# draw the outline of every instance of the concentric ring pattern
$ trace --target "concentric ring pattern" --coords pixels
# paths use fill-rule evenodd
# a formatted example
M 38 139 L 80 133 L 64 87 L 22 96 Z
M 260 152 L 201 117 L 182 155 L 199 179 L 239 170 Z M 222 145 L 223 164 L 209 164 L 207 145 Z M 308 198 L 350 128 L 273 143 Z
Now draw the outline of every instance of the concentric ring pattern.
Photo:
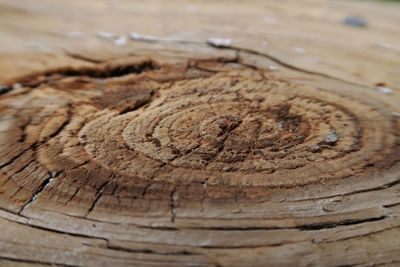
M 184 70 L 177 66 L 164 65 L 136 74 L 130 74 L 114 77 L 73 76 L 52 80 L 24 93 L 26 101 L 16 102 L 10 111 L 19 113 L 10 119 L 9 125 L 23 132 L 19 140 L 15 140 L 20 148 L 15 155 L 11 151 L 3 150 L 12 160 L 5 164 L 10 167 L 18 163 L 29 148 L 33 147 L 35 155 L 35 170 L 57 176 L 58 183 L 67 184 L 71 190 L 64 193 L 69 200 L 82 194 L 86 197 L 97 198 L 100 191 L 102 196 L 113 195 L 137 199 L 148 197 L 170 201 L 171 191 L 181 190 L 195 198 L 200 190 L 203 197 L 211 192 L 223 192 L 224 196 L 237 198 L 239 188 L 241 200 L 252 196 L 245 191 L 257 188 L 257 194 L 266 194 L 275 188 L 292 188 L 302 185 L 322 184 L 331 181 L 337 183 L 349 177 L 365 176 L 367 172 L 376 172 L 392 166 L 397 158 L 392 156 L 397 141 L 391 121 L 386 119 L 386 114 L 366 101 L 278 78 L 270 74 L 244 68 L 240 70 L 227 67 L 224 71 Z M 30 184 L 26 185 L 13 174 L 16 183 L 33 192 L 38 189 L 38 185 Z M 83 194 L 87 190 L 98 193 Z M 4 137 L 10 139 L 14 136 L 9 134 Z

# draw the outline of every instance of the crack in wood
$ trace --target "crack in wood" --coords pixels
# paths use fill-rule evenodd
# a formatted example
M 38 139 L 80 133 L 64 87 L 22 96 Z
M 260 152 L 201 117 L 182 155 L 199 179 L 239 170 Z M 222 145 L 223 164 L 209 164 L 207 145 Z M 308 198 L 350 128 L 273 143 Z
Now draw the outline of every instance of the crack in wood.
M 115 175 L 111 175 L 111 178 L 103 183 L 104 184 L 101 184 L 96 193 L 95 198 L 88 210 L 83 218 L 86 218 L 93 210 L 102 196 L 104 191 L 107 187 L 108 185 L 112 184 L 115 179 Z
M 113 253 L 117 251 L 132 254 L 136 253 L 148 255 L 188 257 L 199 256 L 212 259 L 215 266 L 230 266 L 217 262 L 225 251 L 232 253 L 236 250 L 241 253 L 241 249 L 258 253 L 275 250 L 279 252 L 282 246 L 302 246 L 302 241 L 305 246 L 314 246 L 321 250 L 327 244 L 357 240 L 363 237 L 368 237 L 376 233 L 386 233 L 399 227 L 387 224 L 394 224 L 391 220 L 398 217 L 387 209 L 399 204 L 393 199 L 393 203 L 380 199 L 375 205 L 383 210 L 351 214 L 350 209 L 355 207 L 357 212 L 361 211 L 361 207 L 371 207 L 371 203 L 360 203 L 363 199 L 351 199 L 351 203 L 343 209 L 338 209 L 333 212 L 320 206 L 327 203 L 317 200 L 335 198 L 344 199 L 347 195 L 362 194 L 379 190 L 382 194 L 395 192 L 387 190 L 399 184 L 400 180 L 391 181 L 381 185 L 368 188 L 360 189 L 362 185 L 349 189 L 344 193 L 337 193 L 336 195 L 311 198 L 307 192 L 301 195 L 301 190 L 309 190 L 299 185 L 289 183 L 265 188 L 254 186 L 255 191 L 247 193 L 247 187 L 236 181 L 230 183 L 229 178 L 239 174 L 232 172 L 201 177 L 203 168 L 194 169 L 198 173 L 173 172 L 178 158 L 184 162 L 187 156 L 200 147 L 200 143 L 185 150 L 184 145 L 168 144 L 169 151 L 178 155 L 172 160 L 153 162 L 151 156 L 145 155 L 142 162 L 134 161 L 135 157 L 142 152 L 136 147 L 137 141 L 133 142 L 134 146 L 130 148 L 124 141 L 119 144 L 121 136 L 113 136 L 114 131 L 120 133 L 125 127 L 115 124 L 122 117 L 124 122 L 136 120 L 141 111 L 152 113 L 154 106 L 165 108 L 170 99 L 182 97 L 179 92 L 173 92 L 177 86 L 181 86 L 183 92 L 191 93 L 190 80 L 197 81 L 200 88 L 203 84 L 205 88 L 203 95 L 199 93 L 199 97 L 207 96 L 209 84 L 213 84 L 225 79 L 227 85 L 233 88 L 238 85 L 243 87 L 236 92 L 236 99 L 234 93 L 226 99 L 243 103 L 238 109 L 246 110 L 247 106 L 254 104 L 253 109 L 259 111 L 261 99 L 256 106 L 251 98 L 253 93 L 267 92 L 271 94 L 272 89 L 258 92 L 256 87 L 248 91 L 246 87 L 253 83 L 257 86 L 264 85 L 260 82 L 270 79 L 272 84 L 282 82 L 269 76 L 267 72 L 263 72 L 262 68 L 245 63 L 244 57 L 251 55 L 266 58 L 286 68 L 300 72 L 325 78 L 340 81 L 344 86 L 352 83 L 321 73 L 301 69 L 268 54 L 258 52 L 250 49 L 233 46 L 215 49 L 229 49 L 235 52 L 235 58 L 219 58 L 203 60 L 190 59 L 183 73 L 177 73 L 169 70 L 170 66 L 157 65 L 152 59 L 133 64 L 115 65 L 113 61 L 98 61 L 81 55 L 67 54 L 72 58 L 94 64 L 95 66 L 79 68 L 63 68 L 40 73 L 45 79 L 31 82 L 26 79 L 23 85 L 33 88 L 46 84 L 52 78 L 56 78 L 50 82 L 55 82 L 59 79 L 86 76 L 95 80 L 120 77 L 124 79 L 110 79 L 110 81 L 102 81 L 104 86 L 90 96 L 100 94 L 109 89 L 106 85 L 119 82 L 119 80 L 128 80 L 132 77 L 122 77 L 130 75 L 151 72 L 148 76 L 144 75 L 146 82 L 157 82 L 149 98 L 132 98 L 140 100 L 120 110 L 115 110 L 112 105 L 101 107 L 94 107 L 93 102 L 83 100 L 82 110 L 86 109 L 95 112 L 99 116 L 89 115 L 78 127 L 72 117 L 82 107 L 70 102 L 67 106 L 67 119 L 59 123 L 58 127 L 41 141 L 37 142 L 1 166 L 5 167 L 12 163 L 30 149 L 34 150 L 34 159 L 19 168 L 14 174 L 20 173 L 33 162 L 40 159 L 43 164 L 52 163 L 48 166 L 57 165 L 50 159 L 40 158 L 38 154 L 41 144 L 54 145 L 52 141 L 58 145 L 58 141 L 62 146 L 65 139 L 70 142 L 59 150 L 60 158 L 65 156 L 65 168 L 76 173 L 87 171 L 80 181 L 78 173 L 76 177 L 63 176 L 66 185 L 65 192 L 54 191 L 50 192 L 61 199 L 54 207 L 60 207 L 60 210 L 53 210 L 52 203 L 48 203 L 51 208 L 46 209 L 42 215 L 39 207 L 28 211 L 27 207 L 35 203 L 38 197 L 45 199 L 44 191 L 52 185 L 52 181 L 61 173 L 50 173 L 32 193 L 31 197 L 24 203 L 18 212 L 10 213 L 21 217 L 13 216 L 9 214 L 2 215 L 7 221 L 14 222 L 23 218 L 27 220 L 17 222 L 21 225 L 43 230 L 53 234 L 68 235 L 75 238 L 89 238 L 106 242 L 100 244 L 83 241 L 81 245 L 86 248 L 106 249 Z M 299 129 L 299 125 L 304 122 L 300 116 L 291 116 L 288 109 L 284 107 L 276 112 L 279 116 L 274 117 L 269 113 L 261 113 L 263 120 L 257 121 L 256 131 L 248 131 L 247 134 L 254 134 L 256 142 L 263 135 L 274 133 L 275 121 L 285 121 L 278 128 L 288 136 Z M 247 119 L 241 114 L 242 119 L 238 121 L 231 118 L 227 121 L 220 121 L 219 126 L 221 131 L 216 130 L 211 134 L 220 142 L 215 146 L 218 151 L 209 161 L 216 165 L 220 163 L 215 160 L 229 144 L 228 139 L 234 135 L 233 131 L 247 126 Z M 166 124 L 150 134 L 148 140 L 151 145 L 156 147 L 157 157 L 163 157 L 161 149 L 167 140 L 174 138 L 174 134 L 165 134 Z M 382 122 L 381 117 L 359 121 L 355 113 L 355 118 L 320 119 L 315 116 L 306 121 L 311 124 L 316 124 L 321 121 L 329 125 L 342 123 L 352 124 L 371 122 Z M 219 68 L 230 68 L 233 64 L 236 68 L 238 63 L 244 74 L 251 71 L 250 77 L 258 77 L 245 83 L 240 83 L 240 75 L 236 71 L 234 78 L 229 77 L 230 73 L 224 76 L 219 74 Z M 341 154 L 351 153 L 345 149 L 337 148 L 337 144 L 345 138 L 362 139 L 360 131 L 354 136 L 350 130 L 347 135 L 343 135 L 331 142 L 324 153 L 337 153 Z M 273 145 L 278 147 L 274 152 L 279 152 L 294 147 L 298 144 L 280 140 L 286 138 L 282 133 L 273 138 L 265 138 L 261 141 L 272 141 Z M 299 109 L 299 106 L 310 104 L 310 108 L 300 112 L 305 113 L 313 109 L 317 110 L 329 108 L 329 103 L 322 101 L 318 104 L 304 98 L 294 109 Z M 207 101 L 210 111 L 204 120 L 212 116 L 219 116 L 222 112 L 212 105 L 218 102 L 211 99 L 217 95 L 212 93 Z M 80 134 L 84 126 L 88 128 L 89 121 L 94 132 L 91 137 L 93 142 L 85 140 L 89 135 L 85 135 L 84 141 L 80 144 Z M 265 161 L 276 159 L 282 160 L 284 166 L 292 159 L 293 154 L 287 153 L 276 157 L 266 154 Z M 93 122 L 111 109 L 116 115 L 96 124 Z M 20 127 L 22 134 L 20 141 L 30 140 L 26 134 L 28 124 L 34 124 L 30 121 Z M 379 148 L 374 150 L 376 154 L 386 155 L 384 149 L 393 149 L 382 141 Z M 111 209 L 101 201 L 112 195 L 113 199 L 109 202 L 111 207 L 117 207 L 123 209 L 113 213 Z M 89 90 L 75 87 L 77 99 L 84 98 L 86 93 L 90 94 Z M 270 119 L 274 119 L 273 125 L 263 132 L 260 130 L 263 126 L 262 121 Z M 281 89 L 288 92 L 296 89 L 289 80 Z M 301 99 L 301 91 L 286 99 L 291 103 Z M 316 184 L 325 186 L 326 191 L 321 189 L 322 193 L 329 192 L 331 184 L 324 185 L 325 180 L 317 180 Z M 179 124 L 174 124 L 184 116 L 182 112 L 179 117 L 170 119 L 172 127 L 179 128 Z M 200 123 L 195 120 L 190 120 L 197 115 L 196 111 L 192 117 L 182 124 L 183 126 Z M 249 178 L 248 182 L 250 185 L 253 181 L 264 182 L 255 172 L 254 177 Z M 292 175 L 296 176 L 296 171 L 301 171 L 301 166 L 295 165 L 283 170 L 295 170 Z M 123 236 L 125 229 L 139 230 L 138 234 L 134 236 L 127 232 L 127 236 Z M 250 148 L 254 150 L 264 144 L 260 145 L 251 139 Z M 69 223 L 79 225 L 80 222 L 84 222 L 82 227 L 67 227 L 62 223 Z M 302 131 L 302 136 L 294 141 L 302 144 L 307 138 Z M 246 244 L 245 238 L 232 242 L 233 236 L 250 237 Z M 126 246 L 112 244 L 112 241 L 127 241 Z M 113 174 L 106 174 L 119 171 L 125 175 L 121 179 Z M 34 93 L 40 97 L 48 92 L 41 89 Z M 282 184 L 293 177 L 285 174 L 282 178 Z M 365 168 L 361 170 L 363 175 L 368 170 L 374 171 L 373 165 L 369 165 L 369 169 Z M 347 176 L 343 175 L 337 181 L 338 185 L 344 181 Z M 15 191 L 11 198 L 18 198 L 21 191 Z M 373 227 L 381 223 L 385 223 L 385 229 Z M 67 209 L 72 205 L 76 205 L 79 211 Z M 184 243 L 184 250 L 173 246 Z M 127 131 L 127 137 L 134 135 L 135 131 Z M 100 155 L 96 155 L 97 150 L 102 150 L 107 152 Z M 81 202 L 86 205 L 83 211 L 79 210 Z M 118 161 L 126 155 L 127 163 Z M 85 196 L 87 188 L 91 194 L 86 200 Z M 142 153 L 149 153 L 148 147 L 144 147 Z M 146 177 L 141 168 L 151 173 Z M 60 162 L 58 168 L 64 168 L 64 161 Z M 257 194 L 261 191 L 266 194 L 259 198 Z M 99 129 L 105 125 L 106 130 L 102 133 Z M 74 95 L 74 91 L 64 90 L 69 94 Z M 251 174 L 251 171 L 240 173 L 240 175 Z M 179 141 L 187 136 L 183 136 L 175 138 Z M 244 159 L 252 160 L 248 153 Z M 201 77 L 210 77 L 209 81 L 204 78 L 204 84 Z M 164 94 L 165 91 L 172 91 L 171 95 Z M 221 101 L 225 108 L 228 101 Z M 233 140 L 238 143 L 242 142 L 240 138 Z M 316 165 L 315 169 L 321 168 L 321 172 L 324 167 Z M 331 236 L 339 232 L 337 239 Z M 138 126 L 144 127 L 146 120 Z M 277 170 L 272 170 L 269 174 L 274 174 Z M 135 174 L 129 176 L 125 174 L 130 172 Z M 217 86 L 223 87 L 226 83 L 222 83 Z M 135 112 L 129 113 L 140 108 L 140 112 Z M 137 77 L 133 75 L 135 79 L 141 79 L 142 76 Z M 340 112 L 340 103 L 336 106 Z M 109 150 L 105 149 L 107 145 L 111 146 Z M 74 157 L 81 159 L 75 162 Z M 59 89 L 55 85 L 54 92 Z M 382 111 L 374 107 L 374 111 Z M 215 239 L 221 235 L 220 241 Z M 135 87 L 128 90 L 138 90 Z M 322 147 L 321 142 L 315 142 Z M 101 180 L 96 180 L 101 174 Z M 267 240 L 261 240 L 265 235 Z M 136 241 L 135 245 L 128 243 Z M 265 179 L 271 178 L 266 174 Z M 194 76 L 185 78 L 189 74 Z M 214 76 L 220 78 L 212 80 Z M 380 138 L 384 140 L 384 133 Z M 393 166 L 399 162 L 395 160 Z M 197 244 L 195 238 L 200 239 Z M 78 169 L 86 164 L 85 168 Z M 318 110 L 315 115 L 320 115 Z M 138 128 L 140 133 L 143 128 Z M 215 176 L 219 179 L 212 180 Z M 62 179 L 56 179 L 57 184 L 60 180 Z M 50 140 L 59 136 L 56 140 Z M 313 215 L 319 217 L 313 219 Z M 258 218 L 251 222 L 252 218 Z M 368 134 L 369 127 L 365 133 Z M 352 152 L 358 150 L 353 148 Z M 268 87 L 269 83 L 263 86 Z M 174 106 L 175 101 L 171 101 Z M 333 112 L 337 111 L 333 107 Z M 74 137 L 79 134 L 79 138 Z M 68 157 L 73 160 L 68 161 Z M 117 191 L 121 187 L 121 192 Z M 316 194 L 321 192 L 316 190 Z M 284 194 L 288 194 L 286 199 Z M 49 217 L 51 221 L 46 221 Z M 254 243 L 250 242 L 254 238 Z M 215 166 L 206 166 L 212 168 Z M 171 183 L 173 187 L 171 192 Z M 230 190 L 235 186 L 234 190 Z
M 44 180 L 41 184 L 36 190 L 32 192 L 32 196 L 31 197 L 28 201 L 23 204 L 18 212 L 18 215 L 22 213 L 25 209 L 25 208 L 34 203 L 34 202 L 43 191 L 59 174 L 60 173 L 55 174 L 51 173 L 48 173 L 48 178 Z

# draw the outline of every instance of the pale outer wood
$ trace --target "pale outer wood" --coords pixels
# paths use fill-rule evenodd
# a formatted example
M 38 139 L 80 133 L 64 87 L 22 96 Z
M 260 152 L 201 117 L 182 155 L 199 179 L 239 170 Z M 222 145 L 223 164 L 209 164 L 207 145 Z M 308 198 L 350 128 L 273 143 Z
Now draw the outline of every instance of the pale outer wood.
M 187 58 L 213 59 L 217 58 L 263 69 L 278 68 L 273 74 L 284 79 L 365 100 L 378 101 L 385 119 L 381 124 L 384 130 L 391 120 L 398 122 L 400 109 L 400 5 L 388 2 L 360 1 L 177 1 L 22 1 L 0 0 L 0 83 L 9 83 L 19 76 L 60 67 L 92 67 L 98 62 L 135 60 L 152 57 L 163 63 L 185 62 Z M 307 187 L 300 187 L 282 195 L 277 189 L 267 198 L 239 203 L 189 202 L 165 207 L 164 202 L 156 203 L 147 218 L 140 212 L 122 212 L 116 205 L 115 212 L 99 208 L 87 212 L 90 206 L 76 205 L 79 201 L 61 205 L 49 202 L 47 197 L 32 198 L 31 192 L 5 176 L 3 170 L 0 182 L 0 266 L 359 266 L 398 266 L 400 262 L 400 204 L 399 165 L 376 177 L 370 176 L 362 181 L 350 178 L 327 187 L 323 182 Z M 97 36 L 101 30 L 123 36 L 131 32 L 169 38 L 176 41 L 141 42 L 128 39 L 125 45 L 117 46 L 113 41 Z M 345 16 L 363 14 L 368 21 L 368 28 L 355 28 L 342 24 Z M 231 38 L 232 46 L 227 49 L 212 48 L 205 41 L 211 37 Z M 379 92 L 374 84 L 384 82 L 393 92 L 387 95 Z M 76 189 L 65 186 L 65 195 L 56 196 L 62 203 Z M 47 175 L 38 171 L 25 181 L 27 187 L 37 187 L 32 176 Z M 71 32 L 82 32 L 84 36 L 71 36 Z M 51 195 L 51 188 L 45 188 L 44 193 Z M 219 68 L 214 63 L 204 68 Z M 93 191 L 89 198 L 94 199 L 97 192 Z M 112 201 L 105 198 L 100 203 Z

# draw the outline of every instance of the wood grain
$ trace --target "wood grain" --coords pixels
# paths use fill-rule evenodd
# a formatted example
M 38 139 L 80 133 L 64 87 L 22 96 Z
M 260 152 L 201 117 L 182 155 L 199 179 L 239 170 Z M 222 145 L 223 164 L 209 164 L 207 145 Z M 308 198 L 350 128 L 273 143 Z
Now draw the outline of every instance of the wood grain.
M 79 1 L 55 2 L 43 0 L 33 2 L 0 0 L 0 37 L 4 42 L 0 49 L 0 219 L 0 266 L 392 266 L 400 263 L 400 130 L 399 103 L 400 37 L 398 27 L 400 6 L 393 3 L 338 1 L 216 1 L 212 2 L 160 1 Z M 356 14 L 364 14 L 368 22 L 367 28 L 357 28 L 341 23 L 344 17 Z M 229 38 L 232 42 L 218 47 L 207 41 L 210 37 Z M 132 40 L 130 32 L 137 32 Z

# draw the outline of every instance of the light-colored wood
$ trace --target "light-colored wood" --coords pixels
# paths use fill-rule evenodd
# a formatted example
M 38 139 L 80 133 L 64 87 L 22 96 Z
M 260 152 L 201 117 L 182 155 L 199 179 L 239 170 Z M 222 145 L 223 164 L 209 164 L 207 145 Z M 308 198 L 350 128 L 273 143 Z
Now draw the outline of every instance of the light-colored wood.
M 0 85 L 0 266 L 381 266 L 396 266 L 400 264 L 400 31 L 400 5 L 390 2 L 358 1 L 131 1 L 22 1 L 0 0 Z M 364 28 L 353 27 L 342 22 L 348 15 L 363 15 L 369 24 Z M 222 38 L 231 40 L 224 46 L 211 45 L 208 38 Z

